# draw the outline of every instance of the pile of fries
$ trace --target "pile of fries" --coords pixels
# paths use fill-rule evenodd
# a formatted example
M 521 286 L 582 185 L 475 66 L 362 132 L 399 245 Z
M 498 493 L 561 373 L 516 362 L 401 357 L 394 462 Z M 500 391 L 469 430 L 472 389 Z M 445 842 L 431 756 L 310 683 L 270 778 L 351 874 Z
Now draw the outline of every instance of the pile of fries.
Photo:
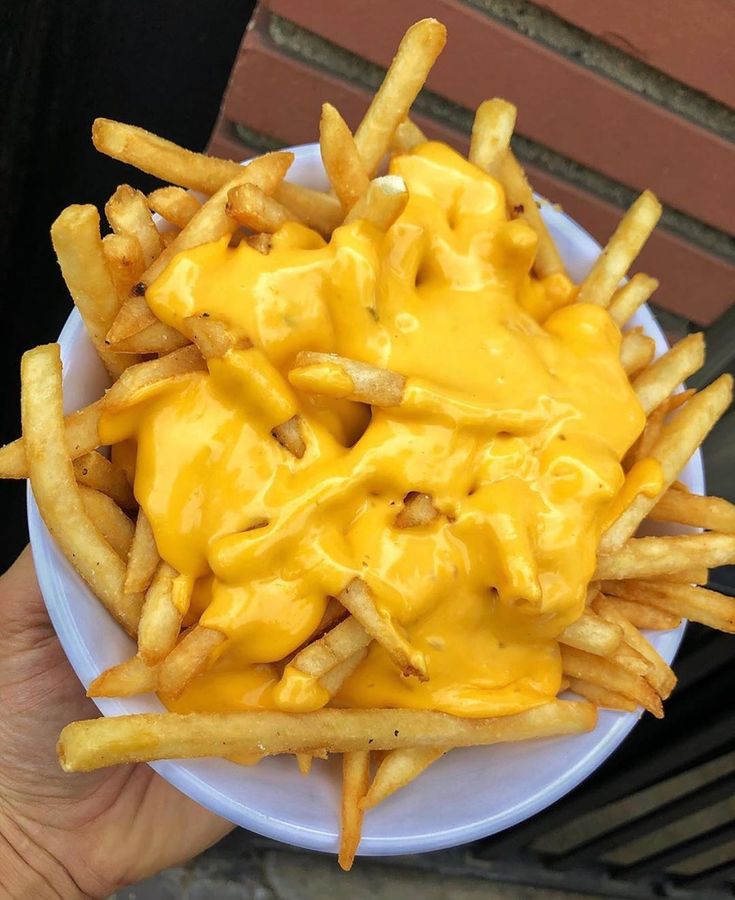
M 22 359 L 22 438 L 0 449 L 0 477 L 29 478 L 43 519 L 54 539 L 115 620 L 138 642 L 138 655 L 100 675 L 89 688 L 89 696 L 125 696 L 154 691 L 174 697 L 206 667 L 225 635 L 195 623 L 183 627 L 193 584 L 160 558 L 150 523 L 138 507 L 126 469 L 101 453 L 98 425 L 102 412 L 161 381 L 202 369 L 233 346 L 234 337 L 222 323 L 199 318 L 185 335 L 154 317 L 144 292 L 177 253 L 232 234 L 267 255 L 273 232 L 295 220 L 328 237 L 339 224 L 363 218 L 386 230 L 407 203 L 401 179 L 376 175 L 387 154 L 405 152 L 427 140 L 407 115 L 445 41 L 445 27 L 429 18 L 410 27 L 384 80 L 354 136 L 335 108 L 325 103 L 320 124 L 320 144 L 331 193 L 316 192 L 285 180 L 293 155 L 274 151 L 244 166 L 188 151 L 135 127 L 100 118 L 93 127 L 96 149 L 170 183 L 146 196 L 128 185 L 117 188 L 104 209 L 112 232 L 101 238 L 99 214 L 93 206 L 69 206 L 52 225 L 52 240 L 68 289 L 113 383 L 102 399 L 68 416 L 63 415 L 60 353 L 55 343 L 28 351 Z M 708 568 L 735 562 L 735 507 L 720 498 L 693 496 L 676 478 L 731 402 L 732 378 L 723 376 L 700 392 L 678 390 L 682 382 L 701 367 L 705 355 L 702 335 L 691 335 L 654 361 L 654 341 L 637 327 L 624 332 L 620 359 L 648 420 L 623 464 L 627 472 L 653 458 L 660 464 L 665 487 L 654 495 L 632 494 L 603 535 L 585 613 L 559 637 L 566 688 L 585 700 L 558 700 L 516 715 L 490 719 L 463 718 L 423 710 L 326 708 L 306 714 L 266 711 L 125 716 L 69 724 L 61 734 L 57 751 L 67 772 L 162 758 L 295 754 L 304 772 L 315 755 L 344 754 L 340 865 L 349 869 L 358 847 L 363 813 L 415 778 L 450 748 L 577 733 L 595 727 L 597 707 L 634 712 L 639 706 L 658 716 L 677 679 L 642 631 L 674 629 L 686 618 L 725 631 L 735 632 L 735 600 L 707 589 Z M 292 668 L 313 677 L 331 697 L 360 662 L 370 641 L 381 642 L 403 673 L 427 677 L 424 661 L 380 613 L 364 581 L 355 577 L 331 603 L 311 642 L 290 661 Z M 478 107 L 468 159 L 501 182 L 512 216 L 524 218 L 539 238 L 534 270 L 541 277 L 563 272 L 563 264 L 509 143 L 515 122 L 514 106 L 493 98 Z M 619 286 L 660 216 L 659 202 L 647 190 L 633 204 L 578 290 L 578 300 L 606 308 L 621 329 L 657 287 L 656 280 L 640 273 Z M 381 408 L 402 402 L 403 376 L 349 359 L 330 357 L 352 380 L 348 398 Z M 412 493 L 396 521 L 399 528 L 428 523 L 437 513 L 428 494 Z M 272 436 L 299 459 L 305 451 L 298 417 L 285 414 Z M 701 532 L 661 537 L 635 537 L 644 520 L 693 526 Z M 323 354 L 301 353 L 291 384 L 309 386 L 318 376 Z

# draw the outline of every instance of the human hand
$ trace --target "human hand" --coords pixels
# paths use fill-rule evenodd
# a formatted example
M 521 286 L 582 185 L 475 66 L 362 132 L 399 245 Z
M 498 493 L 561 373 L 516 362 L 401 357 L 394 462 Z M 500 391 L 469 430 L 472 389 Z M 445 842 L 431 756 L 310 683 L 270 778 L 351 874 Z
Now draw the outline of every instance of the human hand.
M 186 861 L 225 835 L 234 826 L 210 813 L 166 783 L 146 764 L 72 775 L 61 772 L 54 748 L 61 728 L 72 720 L 94 717 L 96 711 L 69 664 L 50 623 L 36 579 L 30 551 L 27 547 L 0 581 L 0 827 L 0 896 L 27 898 L 106 896 L 123 886 L 143 879 L 162 869 Z

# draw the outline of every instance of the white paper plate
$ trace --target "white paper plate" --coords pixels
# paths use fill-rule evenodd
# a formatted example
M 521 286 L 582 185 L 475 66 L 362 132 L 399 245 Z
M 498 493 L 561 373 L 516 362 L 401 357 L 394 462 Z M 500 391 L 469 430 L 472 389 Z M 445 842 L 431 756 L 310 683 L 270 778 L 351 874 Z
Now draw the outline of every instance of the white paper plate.
M 519 823 L 556 801 L 594 771 L 625 738 L 637 721 L 637 715 L 602 711 L 595 731 L 580 736 L 453 751 L 430 768 L 421 778 L 366 815 L 360 852 L 364 856 L 414 853 L 444 848 L 481 838 Z M 309 778 L 300 775 L 292 758 L 272 758 L 248 769 L 222 760 L 168 761 L 153 764 L 157 772 L 184 793 L 221 816 L 254 832 L 305 848 L 331 852 L 337 851 L 339 796 L 338 767 L 333 763 L 316 762 Z M 135 646 L 103 609 L 51 540 L 28 489 L 28 521 L 36 569 L 49 614 L 64 649 L 81 682 L 86 686 L 103 670 L 131 656 Z M 88 340 L 77 311 L 72 312 L 60 336 L 67 410 L 72 411 L 98 398 L 106 385 L 106 376 Z M 597 243 L 567 216 L 547 205 L 542 211 L 572 278 L 580 280 L 600 252 Z M 325 181 L 317 145 L 294 147 L 296 158 L 288 177 L 306 186 L 324 188 Z M 156 698 L 97 699 L 96 703 L 104 715 L 157 711 L 163 708 Z M 652 641 L 665 659 L 672 660 L 684 631 L 680 630 L 652 635 Z M 666 350 L 665 338 L 649 311 L 644 308 L 632 320 L 656 340 L 658 354 Z M 698 452 L 682 474 L 682 480 L 696 493 L 704 492 L 701 458 Z

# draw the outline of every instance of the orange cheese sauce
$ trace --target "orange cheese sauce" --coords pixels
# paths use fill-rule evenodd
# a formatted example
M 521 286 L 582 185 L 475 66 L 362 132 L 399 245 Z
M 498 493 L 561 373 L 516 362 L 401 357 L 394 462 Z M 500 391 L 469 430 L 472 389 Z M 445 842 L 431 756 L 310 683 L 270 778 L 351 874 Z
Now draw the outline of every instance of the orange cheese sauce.
M 357 575 L 371 587 L 381 613 L 393 619 L 427 660 L 429 681 L 403 677 L 376 643 L 331 703 L 364 707 L 419 707 L 468 716 L 507 715 L 540 704 L 557 695 L 562 674 L 556 636 L 582 613 L 600 536 L 625 480 L 621 460 L 646 421 L 619 361 L 620 331 L 603 308 L 575 302 L 575 288 L 563 274 L 540 280 L 532 274 L 536 235 L 522 220 L 508 220 L 501 186 L 443 144 L 428 143 L 390 163 L 390 172 L 404 178 L 410 197 L 404 212 L 385 233 L 362 221 L 338 228 L 328 244 L 306 227 L 290 223 L 275 234 L 269 255 L 225 239 L 178 254 L 145 295 L 157 317 L 183 331 L 182 319 L 200 313 L 221 320 L 254 345 L 209 362 L 208 371 L 177 377 L 103 417 L 100 429 L 104 441 L 136 447 L 135 494 L 152 525 L 162 558 L 195 581 L 191 615 L 230 638 L 210 672 L 196 678 L 172 707 L 177 710 L 314 709 L 328 700 L 320 686 L 297 680 L 283 661 L 311 637 L 331 596 L 336 596 Z M 331 352 L 394 370 L 408 378 L 401 405 L 375 410 L 338 398 L 350 390 L 340 368 L 327 366 L 319 374 L 320 396 L 291 370 L 299 350 Z M 427 492 L 442 515 L 429 525 L 400 529 L 394 522 L 408 491 Z M 270 430 L 299 412 L 307 452 L 298 460 L 272 438 Z

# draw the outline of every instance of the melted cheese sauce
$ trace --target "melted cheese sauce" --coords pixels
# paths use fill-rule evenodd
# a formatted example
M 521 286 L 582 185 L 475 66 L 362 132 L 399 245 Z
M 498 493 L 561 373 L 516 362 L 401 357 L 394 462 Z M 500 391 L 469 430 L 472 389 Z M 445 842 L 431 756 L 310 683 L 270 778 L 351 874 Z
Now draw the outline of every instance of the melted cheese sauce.
M 274 235 L 270 255 L 222 240 L 178 254 L 145 295 L 156 316 L 181 331 L 184 317 L 208 313 L 254 345 L 209 362 L 209 371 L 176 377 L 103 418 L 100 435 L 109 443 L 125 442 L 124 458 L 136 447 L 135 494 L 151 522 L 162 558 L 195 582 L 191 615 L 230 637 L 216 664 L 170 704 L 175 710 L 313 709 L 327 700 L 318 687 L 281 681 L 285 659 L 314 633 L 328 602 L 356 575 L 371 587 L 381 612 L 403 628 L 411 644 L 427 658 L 429 681 L 404 678 L 376 643 L 333 701 L 336 705 L 421 707 L 467 716 L 507 715 L 545 702 L 559 691 L 561 669 L 556 636 L 581 614 L 602 528 L 617 508 L 624 478 L 620 460 L 644 427 L 644 416 L 619 361 L 620 331 L 603 308 L 575 302 L 575 287 L 562 274 L 540 280 L 531 273 L 537 237 L 522 220 L 508 220 L 501 186 L 444 145 L 429 143 L 391 161 L 390 172 L 404 177 L 410 197 L 404 212 L 385 234 L 363 221 L 337 228 L 328 244 L 305 227 L 289 223 Z M 349 388 L 339 367 L 319 372 L 319 385 L 332 397 L 310 393 L 310 383 L 287 377 L 301 350 L 332 352 L 397 371 L 408 378 L 401 406 L 375 410 L 340 398 Z M 409 491 L 427 492 L 442 515 L 428 525 L 398 529 L 394 521 Z M 271 429 L 299 412 L 307 452 L 298 460 L 272 438 Z M 642 465 L 640 491 L 656 475 Z

